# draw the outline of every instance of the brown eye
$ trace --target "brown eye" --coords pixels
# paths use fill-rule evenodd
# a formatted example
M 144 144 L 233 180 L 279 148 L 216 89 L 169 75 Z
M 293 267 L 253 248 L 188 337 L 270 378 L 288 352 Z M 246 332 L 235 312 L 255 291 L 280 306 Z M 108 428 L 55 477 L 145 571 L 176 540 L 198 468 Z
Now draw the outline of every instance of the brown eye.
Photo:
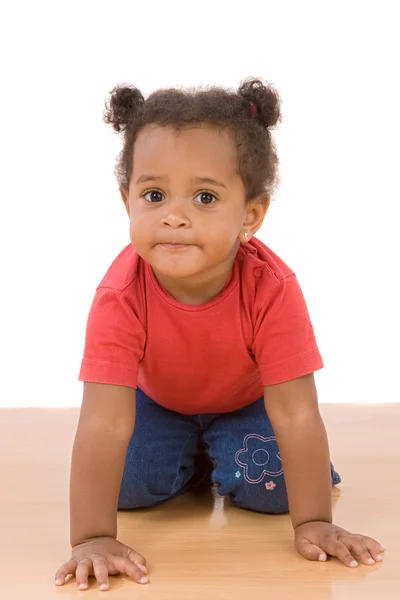
M 210 204 L 214 204 L 217 200 L 217 199 L 214 195 L 209 192 L 204 191 L 197 195 L 196 198 L 196 203 L 205 204 L 205 205 Z M 197 202 L 197 198 L 200 198 L 199 202 L 198 200 Z
M 163 199 L 163 195 L 160 191 L 156 190 L 151 190 L 144 195 L 144 197 L 148 202 L 153 203 L 157 203 L 162 201 Z

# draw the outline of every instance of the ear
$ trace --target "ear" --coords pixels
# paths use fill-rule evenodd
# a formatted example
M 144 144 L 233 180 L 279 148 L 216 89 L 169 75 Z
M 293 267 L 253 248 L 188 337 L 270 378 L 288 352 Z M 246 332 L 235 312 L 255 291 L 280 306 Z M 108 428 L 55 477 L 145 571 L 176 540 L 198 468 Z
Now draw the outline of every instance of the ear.
M 270 204 L 270 197 L 266 194 L 262 194 L 246 202 L 242 224 L 242 228 L 239 234 L 239 240 L 241 243 L 245 243 L 249 242 L 251 238 L 260 228 L 264 220 Z
M 119 189 L 121 197 L 125 206 L 128 216 L 130 216 L 129 197 L 129 190 L 125 189 L 127 188 L 120 187 Z

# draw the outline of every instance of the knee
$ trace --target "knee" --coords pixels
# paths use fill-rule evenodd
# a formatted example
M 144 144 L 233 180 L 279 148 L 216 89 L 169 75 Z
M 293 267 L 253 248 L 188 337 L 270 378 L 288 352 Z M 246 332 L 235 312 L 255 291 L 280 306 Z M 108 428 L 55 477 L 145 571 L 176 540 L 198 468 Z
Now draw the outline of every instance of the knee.
M 118 510 L 130 510 L 140 508 L 149 508 L 155 506 L 159 503 L 155 497 L 139 486 L 121 486 L 118 501 Z
M 283 514 L 287 514 L 289 511 L 288 502 L 273 502 L 261 501 L 255 498 L 253 501 L 241 502 L 243 501 L 237 502 L 232 498 L 232 504 L 240 508 L 257 512 L 261 512 L 261 513 L 278 515 Z
M 271 514 L 284 514 L 289 512 L 289 507 L 286 487 L 283 475 L 275 477 L 264 478 L 260 481 L 252 481 L 238 470 L 233 480 L 229 481 L 230 478 L 221 478 L 215 482 L 218 486 L 218 490 L 221 495 L 229 497 L 233 505 L 244 509 Z
M 285 482 L 283 474 L 277 477 L 267 478 L 258 483 L 249 480 L 245 477 L 241 477 L 240 471 L 237 473 L 238 478 L 228 491 L 232 504 L 241 508 L 271 514 L 284 514 L 289 512 L 289 504 Z M 332 477 L 332 487 L 341 482 L 341 478 L 331 465 Z
M 246 483 L 237 487 L 230 495 L 231 500 L 234 505 L 240 508 L 270 514 L 284 514 L 289 512 L 289 507 L 286 489 L 284 483 L 269 481 L 267 482 L 253 485 Z
M 123 479 L 119 493 L 118 504 L 118 510 L 126 510 L 140 508 L 149 508 L 156 505 L 158 503 L 156 495 L 151 492 L 153 491 L 147 487 L 139 478 L 134 478 L 130 477 L 129 479 Z
M 118 510 L 126 510 L 140 508 L 150 508 L 163 503 L 174 497 L 174 485 L 166 480 L 162 481 L 153 481 L 138 477 L 131 477 L 122 481 L 118 501 Z
M 149 472 L 147 469 L 132 468 L 132 465 L 126 465 L 125 471 L 122 480 L 118 501 L 118 510 L 126 510 L 140 508 L 149 508 L 154 507 L 168 501 L 177 496 L 185 490 L 185 478 L 180 471 L 177 475 L 172 472 L 160 474 L 157 470 Z
M 287 494 L 280 454 L 276 439 L 271 430 L 272 435 L 262 436 L 258 434 L 248 434 L 243 440 L 239 440 L 241 446 L 234 456 L 236 472 L 232 470 L 232 461 L 227 472 L 225 463 L 221 465 L 222 471 L 230 482 L 230 496 L 233 504 L 245 509 L 272 514 L 283 514 L 289 511 Z
M 259 512 L 273 514 L 283 514 L 289 511 L 287 492 L 282 469 L 274 469 L 274 473 L 267 473 L 261 469 L 250 471 L 245 468 L 237 468 L 235 472 L 230 466 L 230 469 L 221 459 L 213 473 L 213 483 L 217 484 L 219 494 L 223 496 L 228 496 L 233 504 L 238 507 Z

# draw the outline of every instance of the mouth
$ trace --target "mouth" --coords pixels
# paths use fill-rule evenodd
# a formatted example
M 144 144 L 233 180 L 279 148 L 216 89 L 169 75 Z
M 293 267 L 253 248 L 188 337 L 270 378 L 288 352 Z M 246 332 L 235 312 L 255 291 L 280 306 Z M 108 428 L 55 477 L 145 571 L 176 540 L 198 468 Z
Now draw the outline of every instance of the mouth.
M 173 243 L 160 243 L 159 245 L 164 248 L 170 250 L 180 250 L 188 248 L 192 245 L 191 244 Z

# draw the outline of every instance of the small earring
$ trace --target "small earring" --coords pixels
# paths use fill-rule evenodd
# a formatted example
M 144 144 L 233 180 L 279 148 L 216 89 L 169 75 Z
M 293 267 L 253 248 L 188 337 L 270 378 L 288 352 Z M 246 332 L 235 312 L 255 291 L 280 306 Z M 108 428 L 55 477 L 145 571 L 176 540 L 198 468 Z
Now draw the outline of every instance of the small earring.
M 246 242 L 248 241 L 249 234 L 247 233 L 249 232 L 245 232 L 244 234 Z

